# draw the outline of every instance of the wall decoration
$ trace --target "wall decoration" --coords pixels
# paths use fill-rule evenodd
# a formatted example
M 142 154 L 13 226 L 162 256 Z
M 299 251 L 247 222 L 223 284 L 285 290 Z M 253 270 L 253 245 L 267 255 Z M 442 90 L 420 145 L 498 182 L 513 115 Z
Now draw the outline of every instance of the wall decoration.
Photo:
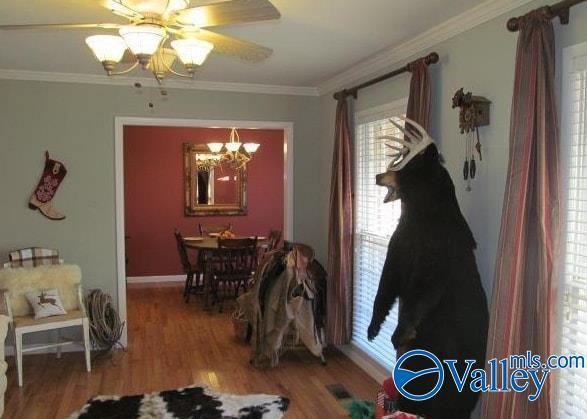
M 225 165 L 213 167 L 198 164 L 214 159 L 215 155 L 204 144 L 183 143 L 184 155 L 184 176 L 185 216 L 218 216 L 247 215 L 247 166 L 235 167 Z
M 52 201 L 57 191 L 67 172 L 66 168 L 61 162 L 51 159 L 47 150 L 45 156 L 45 164 L 43 172 L 38 184 L 29 201 L 29 208 L 35 210 L 39 210 L 43 215 L 52 220 L 61 220 L 67 217 L 53 208 Z
M 465 135 L 465 151 L 463 171 L 463 178 L 467 183 L 466 190 L 471 191 L 471 181 L 476 177 L 476 163 L 474 149 L 476 150 L 480 161 L 482 161 L 482 156 L 479 132 L 479 127 L 489 125 L 490 121 L 490 101 L 484 97 L 478 96 L 473 96 L 471 92 L 465 93 L 462 87 L 455 94 L 452 100 L 452 108 L 460 108 L 459 119 L 459 126 L 461 134 Z

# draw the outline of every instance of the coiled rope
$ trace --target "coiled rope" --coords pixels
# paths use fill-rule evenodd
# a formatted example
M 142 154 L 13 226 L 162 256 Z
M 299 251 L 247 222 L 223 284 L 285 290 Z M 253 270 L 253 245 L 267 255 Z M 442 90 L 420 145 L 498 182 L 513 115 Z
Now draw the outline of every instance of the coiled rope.
M 93 347 L 99 349 L 110 351 L 113 347 L 119 343 L 124 327 L 125 323 L 121 321 L 119 316 L 112 303 L 112 296 L 97 289 L 91 291 L 84 297 L 87 314 L 89 318 L 90 328 L 90 336 Z

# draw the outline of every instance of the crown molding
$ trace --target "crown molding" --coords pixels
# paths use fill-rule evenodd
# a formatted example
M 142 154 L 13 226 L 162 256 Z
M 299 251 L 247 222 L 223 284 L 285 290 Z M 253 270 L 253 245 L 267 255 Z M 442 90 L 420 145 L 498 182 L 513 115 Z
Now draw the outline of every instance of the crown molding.
M 502 15 L 535 0 L 486 0 L 486 1 L 434 27 L 400 45 L 384 49 L 331 78 L 324 81 L 318 85 L 318 91 L 320 95 L 329 94 L 358 82 L 378 75 L 386 71 L 391 67 L 429 49 L 442 42 Z
M 0 79 L 72 83 L 127 86 L 133 86 L 136 81 L 147 87 L 160 87 L 153 78 L 117 76 L 111 77 L 103 75 L 72 73 L 65 73 L 21 70 L 5 69 L 0 69 Z M 308 87 L 241 83 L 195 80 L 167 79 L 162 86 L 169 89 L 180 89 L 203 90 L 259 94 L 313 96 L 319 96 L 317 87 Z

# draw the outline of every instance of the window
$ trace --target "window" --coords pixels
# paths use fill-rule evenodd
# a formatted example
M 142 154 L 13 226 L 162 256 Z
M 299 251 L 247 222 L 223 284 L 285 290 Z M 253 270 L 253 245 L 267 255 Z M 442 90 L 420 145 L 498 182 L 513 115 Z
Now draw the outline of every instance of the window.
M 400 214 L 400 205 L 399 201 L 386 204 L 382 202 L 388 190 L 375 184 L 375 175 L 385 171 L 390 159 L 388 155 L 390 150 L 385 145 L 385 141 L 376 137 L 383 135 L 400 135 L 400 131 L 387 120 L 392 117 L 405 114 L 407 100 L 402 100 L 380 107 L 356 114 L 355 129 L 355 221 L 354 242 L 355 246 L 354 261 L 353 324 L 352 342 L 375 361 L 390 370 L 395 363 L 395 352 L 390 340 L 397 323 L 397 303 L 385 322 L 377 338 L 372 343 L 367 340 L 367 331 L 371 318 L 373 305 L 387 251 L 388 242 L 398 223 Z
M 560 337 L 560 353 L 566 355 L 587 355 L 587 349 L 587 44 L 565 49 L 562 136 L 561 150 L 562 160 L 561 172 L 563 177 L 564 218 L 562 242 L 564 253 L 560 291 L 562 298 Z M 587 369 L 565 369 L 556 371 L 559 379 L 558 386 L 557 416 L 561 418 L 587 418 L 587 406 L 584 399 L 587 392 Z

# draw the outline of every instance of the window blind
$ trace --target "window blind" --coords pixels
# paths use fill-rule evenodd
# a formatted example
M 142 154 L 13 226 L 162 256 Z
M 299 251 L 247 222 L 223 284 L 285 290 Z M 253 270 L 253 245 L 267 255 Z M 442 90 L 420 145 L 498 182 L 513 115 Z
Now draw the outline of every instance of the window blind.
M 564 234 L 562 240 L 564 251 L 564 263 L 562 281 L 562 309 L 560 353 L 566 355 L 587 355 L 587 43 L 580 50 L 573 49 L 566 53 L 565 66 L 565 92 L 563 98 L 564 109 L 563 118 L 563 162 L 562 173 L 566 189 Z M 587 393 L 587 369 L 579 368 L 558 370 L 558 387 L 557 414 L 558 418 L 587 418 L 587 405 L 584 398 Z
M 395 362 L 395 352 L 391 343 L 391 336 L 397 323 L 397 304 L 385 321 L 377 338 L 372 343 L 367 340 L 367 330 L 371 319 L 373 305 L 387 251 L 388 242 L 398 223 L 400 214 L 400 202 L 382 203 L 388 189 L 375 185 L 375 176 L 385 171 L 390 159 L 387 155 L 391 150 L 385 146 L 385 141 L 377 138 L 382 135 L 392 135 L 401 136 L 399 130 L 390 123 L 388 118 L 405 114 L 407 102 L 403 100 L 382 107 L 358 114 L 355 123 L 355 207 L 353 320 L 352 343 L 378 363 L 391 370 Z

